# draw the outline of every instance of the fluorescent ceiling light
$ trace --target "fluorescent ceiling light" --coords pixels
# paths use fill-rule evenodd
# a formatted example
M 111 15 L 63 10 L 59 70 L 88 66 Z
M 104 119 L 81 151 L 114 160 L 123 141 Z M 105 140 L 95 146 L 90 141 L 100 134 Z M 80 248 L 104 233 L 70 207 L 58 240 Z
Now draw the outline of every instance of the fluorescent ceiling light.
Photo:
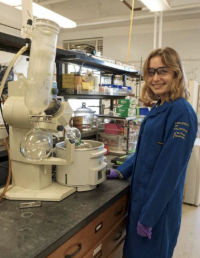
M 75 22 L 48 9 L 35 3 L 32 3 L 32 6 L 33 16 L 40 18 L 48 19 L 53 21 L 57 23 L 60 27 L 65 28 L 71 28 L 76 27 L 76 23 Z M 1 2 L 5 4 L 10 5 L 20 10 L 22 10 L 22 1 L 20 0 L 0 0 L 0 2 Z
M 141 2 L 152 12 L 156 12 L 163 11 L 171 9 L 171 7 L 168 1 L 169 0 L 138 0 Z
M 19 0 L 1 0 L 0 2 L 1 2 L 8 5 L 13 6 L 13 7 L 21 5 L 21 2 L 23 1 Z

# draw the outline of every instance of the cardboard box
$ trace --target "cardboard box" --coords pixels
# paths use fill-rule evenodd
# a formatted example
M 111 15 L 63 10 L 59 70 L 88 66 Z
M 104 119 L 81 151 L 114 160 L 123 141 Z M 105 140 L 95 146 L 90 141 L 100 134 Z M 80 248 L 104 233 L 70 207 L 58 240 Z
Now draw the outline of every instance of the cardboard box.
M 135 99 L 131 98 L 132 99 L 119 99 L 118 102 L 119 107 L 128 108 L 135 108 L 136 107 L 136 103 Z
M 134 108 L 129 108 L 119 107 L 117 108 L 116 109 L 116 116 L 121 117 L 134 117 L 136 114 L 136 109 Z
M 70 79 L 74 80 L 74 74 L 62 74 L 62 78 L 65 79 Z
M 73 89 L 74 88 L 74 84 L 72 83 L 64 83 L 66 82 L 62 83 L 62 88 L 68 88 Z

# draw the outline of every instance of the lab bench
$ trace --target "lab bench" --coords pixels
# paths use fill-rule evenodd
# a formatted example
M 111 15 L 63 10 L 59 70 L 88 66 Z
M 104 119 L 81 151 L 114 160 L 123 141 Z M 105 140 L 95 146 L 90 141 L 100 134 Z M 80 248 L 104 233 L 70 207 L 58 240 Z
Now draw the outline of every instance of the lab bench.
M 116 180 L 107 180 L 100 185 L 95 190 L 84 192 L 76 192 L 70 196 L 59 202 L 42 202 L 42 206 L 38 208 L 19 209 L 19 204 L 24 201 L 16 201 L 2 200 L 0 203 L 0 223 L 1 227 L 0 242 L 0 257 L 5 258 L 42 258 L 46 257 L 51 258 L 68 257 L 81 258 L 98 257 L 121 258 L 121 254 L 125 235 L 126 219 L 130 182 L 126 180 Z

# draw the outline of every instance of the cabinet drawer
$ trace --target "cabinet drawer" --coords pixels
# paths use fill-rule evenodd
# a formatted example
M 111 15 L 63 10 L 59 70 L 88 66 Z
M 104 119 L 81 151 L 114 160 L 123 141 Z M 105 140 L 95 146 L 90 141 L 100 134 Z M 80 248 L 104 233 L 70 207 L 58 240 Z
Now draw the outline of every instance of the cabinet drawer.
M 102 257 L 103 258 L 107 257 L 118 244 L 119 242 L 123 240 L 125 235 L 126 229 L 126 224 L 127 220 L 126 217 L 125 217 L 117 223 L 117 225 L 106 234 L 87 254 L 82 257 L 85 258 L 98 258 Z
M 115 247 L 115 248 L 109 255 L 107 258 L 121 258 L 123 257 L 123 253 L 124 239 Z
M 122 197 L 106 210 L 96 218 L 62 245 L 46 258 L 71 258 L 69 257 L 78 258 L 82 258 L 84 254 L 90 250 L 90 248 L 100 241 L 117 222 L 124 217 L 127 212 L 127 209 L 129 194 L 127 194 Z

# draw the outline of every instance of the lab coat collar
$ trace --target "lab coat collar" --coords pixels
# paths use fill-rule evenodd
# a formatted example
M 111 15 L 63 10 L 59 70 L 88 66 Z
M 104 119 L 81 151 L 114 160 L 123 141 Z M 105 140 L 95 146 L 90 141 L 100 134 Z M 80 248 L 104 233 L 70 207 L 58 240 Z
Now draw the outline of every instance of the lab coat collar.
M 171 103 L 171 101 L 169 102 L 165 101 L 161 106 L 157 106 L 157 105 L 159 102 L 159 100 L 156 104 L 144 119 L 143 121 L 144 121 L 150 117 L 153 117 L 158 116 L 156 115 L 164 111 Z

